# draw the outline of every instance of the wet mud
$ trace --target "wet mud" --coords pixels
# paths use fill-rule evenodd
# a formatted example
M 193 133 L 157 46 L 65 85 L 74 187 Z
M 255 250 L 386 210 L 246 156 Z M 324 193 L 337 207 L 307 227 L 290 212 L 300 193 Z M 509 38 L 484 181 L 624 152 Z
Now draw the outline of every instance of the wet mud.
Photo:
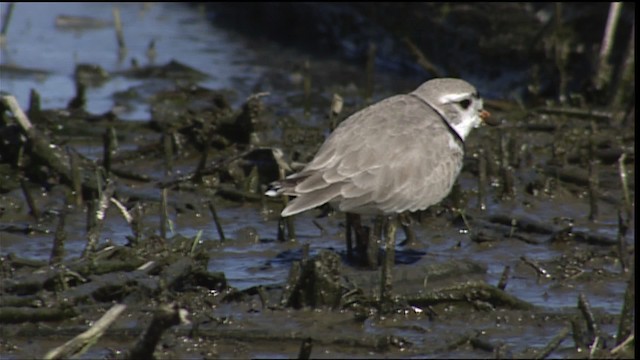
M 634 358 L 635 311 L 635 123 L 634 102 L 620 107 L 553 101 L 518 102 L 504 98 L 485 98 L 485 106 L 500 125 L 480 128 L 466 140 L 464 168 L 452 193 L 440 204 L 411 215 L 403 222 L 410 231 L 398 231 L 391 296 L 381 300 L 382 243 L 374 236 L 367 262 L 348 253 L 345 244 L 347 217 L 325 206 L 284 221 L 278 216 L 286 200 L 264 197 L 266 185 L 308 162 L 335 124 L 372 101 L 365 86 L 348 86 L 324 77 L 336 63 L 302 64 L 293 86 L 280 84 L 283 69 L 271 71 L 262 81 L 274 80 L 269 91 L 255 91 L 242 99 L 234 89 L 212 89 L 199 85 L 208 75 L 175 59 L 161 64 L 133 65 L 114 74 L 97 65 L 79 64 L 74 71 L 76 93 L 63 108 L 45 108 L 36 89 L 23 109 L 11 94 L 3 94 L 0 106 L 0 320 L 1 328 L 0 352 L 3 358 L 272 358 L 486 357 L 505 358 Z M 151 83 L 161 80 L 174 84 L 142 96 L 137 86 L 114 96 L 117 106 L 142 103 L 149 108 L 149 121 L 125 121 L 114 108 L 101 114 L 87 110 L 87 91 L 117 77 Z M 87 19 L 63 18 L 65 24 L 83 24 Z M 376 218 L 362 219 L 373 230 Z M 354 66 L 350 71 L 365 73 L 368 69 Z M 335 92 L 345 100 L 338 107 Z

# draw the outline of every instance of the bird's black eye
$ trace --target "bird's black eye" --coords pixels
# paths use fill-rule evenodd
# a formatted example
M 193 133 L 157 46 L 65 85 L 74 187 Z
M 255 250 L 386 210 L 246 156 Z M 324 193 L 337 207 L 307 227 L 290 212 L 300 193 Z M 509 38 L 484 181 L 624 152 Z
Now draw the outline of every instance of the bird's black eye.
M 471 100 L 467 99 L 465 99 L 458 102 L 461 107 L 466 110 L 467 109 L 468 109 L 471 104 Z

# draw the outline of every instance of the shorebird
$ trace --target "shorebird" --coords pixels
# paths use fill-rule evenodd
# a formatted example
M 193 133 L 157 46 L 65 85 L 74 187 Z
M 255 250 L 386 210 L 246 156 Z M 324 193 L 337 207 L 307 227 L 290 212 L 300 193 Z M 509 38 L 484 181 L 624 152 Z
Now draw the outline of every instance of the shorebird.
M 283 195 L 296 196 L 283 210 L 280 216 L 287 217 L 329 203 L 335 208 L 347 213 L 359 214 L 385 215 L 390 219 L 385 241 L 386 259 L 394 255 L 395 239 L 395 214 L 423 210 L 443 200 L 450 192 L 462 168 L 464 152 L 464 141 L 470 132 L 490 116 L 483 108 L 483 102 L 474 86 L 463 80 L 452 78 L 436 78 L 424 83 L 411 93 L 392 96 L 358 111 L 343 121 L 327 138 L 311 161 L 299 172 L 291 175 L 282 180 L 271 183 L 265 195 L 272 196 Z M 381 296 L 390 289 L 390 273 L 386 273 L 383 265 L 383 287 Z

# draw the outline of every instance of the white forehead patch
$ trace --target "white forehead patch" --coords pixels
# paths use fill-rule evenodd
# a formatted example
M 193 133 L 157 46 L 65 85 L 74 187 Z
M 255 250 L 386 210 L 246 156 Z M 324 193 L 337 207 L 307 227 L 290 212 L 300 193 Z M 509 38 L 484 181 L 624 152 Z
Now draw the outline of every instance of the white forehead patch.
M 444 95 L 439 98 L 440 103 L 444 103 L 457 102 L 464 99 L 469 97 L 471 94 L 467 92 L 463 93 L 452 93 Z

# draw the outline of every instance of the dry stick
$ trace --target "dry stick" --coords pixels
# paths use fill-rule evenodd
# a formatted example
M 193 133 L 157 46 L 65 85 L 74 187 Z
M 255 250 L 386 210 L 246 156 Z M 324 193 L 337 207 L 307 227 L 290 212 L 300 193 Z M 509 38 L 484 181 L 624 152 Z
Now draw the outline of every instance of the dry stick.
M 20 176 L 20 185 L 28 205 L 30 209 L 30 214 L 35 218 L 33 219 L 38 220 L 40 217 L 40 213 L 35 204 L 35 202 L 31 193 L 27 185 L 27 183 L 24 177 Z
M 163 187 L 161 195 L 160 223 L 160 235 L 162 239 L 166 239 L 166 230 L 168 218 L 167 207 L 167 195 L 168 189 Z
M 119 54 L 121 58 L 127 51 L 124 38 L 122 26 L 119 9 L 118 7 L 113 7 L 114 27 L 115 25 L 116 36 L 118 44 Z
M 23 112 L 14 96 L 9 95 L 7 96 L 0 96 L 0 100 L 5 104 L 14 115 L 16 120 L 25 133 L 30 142 L 30 147 L 35 154 L 43 159 L 47 164 L 51 168 L 60 175 L 68 183 L 72 183 L 72 179 L 71 170 L 69 165 L 70 161 L 67 158 L 67 154 L 61 150 L 58 146 L 50 142 L 47 136 L 43 134 L 35 128 L 31 122 Z M 97 191 L 98 189 L 91 180 L 82 184 L 84 188 L 91 191 Z
M 618 2 L 611 2 L 607 22 L 602 41 L 599 56 L 598 68 L 597 68 L 593 82 L 596 89 L 601 89 L 611 82 L 611 78 L 613 74 L 611 65 L 609 63 L 609 58 L 613 47 L 613 43 L 616 30 L 621 12 L 622 3 Z
M 5 14 L 2 20 L 2 27 L 0 31 L 0 44 L 3 44 L 6 40 L 6 36 L 11 18 L 13 10 L 14 10 L 15 4 L 14 2 L 10 2 L 7 7 L 6 13 Z
M 79 161 L 78 156 L 71 148 L 67 148 L 69 156 L 70 165 L 72 178 L 72 187 L 75 199 L 75 203 L 78 207 L 82 206 L 83 199 L 82 188 L 81 174 L 79 168 Z
M 214 205 L 213 201 L 210 200 L 206 203 L 208 203 L 208 207 L 213 217 L 220 239 L 221 242 L 225 242 L 226 240 L 217 212 Z
M 297 359 L 302 360 L 310 359 L 313 344 L 312 339 L 313 338 L 309 337 L 305 339 L 304 339 L 301 345 L 298 355 Z
M 65 209 L 62 209 L 59 214 L 59 219 L 54 236 L 54 238 L 49 264 L 53 265 L 61 263 L 64 257 L 64 243 L 66 239 L 66 235 L 64 230 L 65 224 L 65 220 L 67 213 Z
M 633 100 L 629 102 L 635 104 L 635 100 L 631 90 L 635 87 L 635 23 L 633 23 L 631 30 L 630 38 L 627 47 L 626 52 L 621 64 L 615 92 L 612 98 L 611 104 L 611 108 L 614 114 L 615 120 L 615 124 L 620 125 L 625 116 L 626 116 L 625 111 L 621 110 L 623 102 L 625 98 Z
M 633 342 L 635 341 L 635 337 L 633 333 L 632 333 L 621 343 L 615 347 L 609 352 L 614 355 L 616 354 L 623 349 L 628 346 Z
M 44 358 L 47 359 L 59 359 L 76 357 L 87 351 L 91 346 L 95 344 L 108 328 L 128 306 L 121 304 L 116 304 L 109 309 L 91 328 L 77 336 L 63 345 L 52 350 L 47 353 Z
M 510 266 L 506 265 L 504 269 L 498 284 L 497 286 L 500 290 L 504 290 L 506 288 L 507 282 L 509 278 L 511 269 Z
M 487 165 L 486 160 L 485 153 L 484 149 L 479 149 L 477 155 L 478 153 L 478 165 L 479 169 L 478 186 L 478 208 L 481 210 L 486 210 L 486 199 L 485 201 L 486 196 L 487 172 Z
M 567 326 L 562 329 L 538 354 L 533 359 L 544 359 L 552 353 L 562 342 L 570 334 L 571 328 Z
M 89 216 L 93 216 L 95 221 L 88 232 L 88 239 L 87 244 L 83 252 L 82 257 L 85 258 L 89 256 L 94 252 L 97 245 L 99 236 L 106 216 L 106 212 L 109 206 L 110 200 L 115 190 L 115 186 L 114 182 L 107 178 L 107 182 L 98 201 L 98 203 L 94 213 L 87 215 Z
M 635 323 L 635 273 L 635 266 L 631 267 L 631 272 L 625 293 L 624 298 L 616 340 L 616 345 L 620 345 L 623 341 L 625 339 L 632 335 Z

